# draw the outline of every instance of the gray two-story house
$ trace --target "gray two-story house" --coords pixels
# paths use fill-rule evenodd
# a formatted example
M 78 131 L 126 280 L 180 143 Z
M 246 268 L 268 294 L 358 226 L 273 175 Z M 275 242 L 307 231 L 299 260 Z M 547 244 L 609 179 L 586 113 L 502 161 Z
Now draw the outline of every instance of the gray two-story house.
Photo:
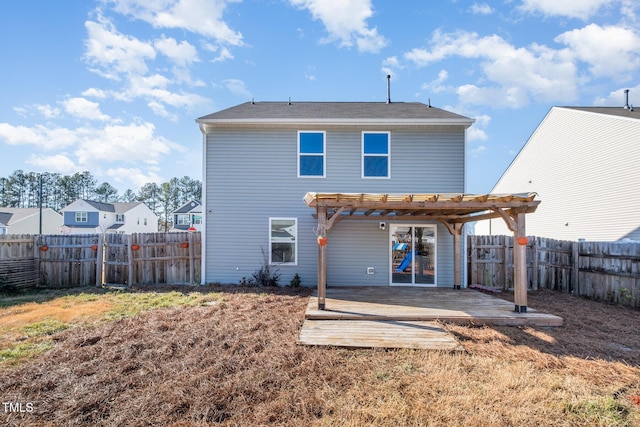
M 263 263 L 263 251 L 269 263 L 277 264 L 284 285 L 298 272 L 304 284 L 316 285 L 318 262 L 317 235 L 323 231 L 313 211 L 303 200 L 307 193 L 343 193 L 408 194 L 412 193 L 463 194 L 465 189 L 465 130 L 474 123 L 472 119 L 420 103 L 348 102 L 249 102 L 196 119 L 203 134 L 204 160 L 203 207 L 206 231 L 203 236 L 203 282 L 237 283 L 244 277 L 249 277 Z M 417 217 L 413 220 L 394 221 L 392 216 L 363 214 L 360 221 L 342 221 L 335 224 L 328 237 L 327 255 L 328 259 L 327 283 L 331 285 L 410 285 L 450 287 L 454 286 L 453 236 L 441 221 Z

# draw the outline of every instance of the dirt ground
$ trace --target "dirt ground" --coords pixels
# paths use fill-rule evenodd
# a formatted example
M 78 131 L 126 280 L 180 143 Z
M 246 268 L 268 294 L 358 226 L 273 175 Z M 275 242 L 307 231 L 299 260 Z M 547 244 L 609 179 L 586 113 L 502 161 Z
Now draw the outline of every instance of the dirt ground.
M 640 311 L 633 310 L 548 291 L 529 292 L 529 306 L 565 318 L 565 326 L 556 328 L 445 326 L 460 342 L 467 352 L 450 353 L 433 351 L 352 349 L 301 346 L 296 344 L 310 290 L 283 288 L 251 288 L 231 286 L 210 289 L 224 294 L 222 300 L 203 306 L 158 309 L 133 317 L 65 330 L 56 334 L 54 348 L 45 354 L 17 366 L 0 366 L 0 400 L 31 405 L 31 411 L 0 411 L 0 421 L 5 425 L 151 426 L 168 425 L 353 425 L 426 425 L 525 426 L 640 425 Z

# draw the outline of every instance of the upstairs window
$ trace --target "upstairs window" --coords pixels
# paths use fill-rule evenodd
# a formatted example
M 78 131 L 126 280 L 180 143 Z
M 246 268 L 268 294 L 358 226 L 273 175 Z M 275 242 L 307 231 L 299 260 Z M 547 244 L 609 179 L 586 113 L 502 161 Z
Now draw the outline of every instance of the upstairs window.
M 298 177 L 325 177 L 325 131 L 298 131 Z
M 389 132 L 362 132 L 362 178 L 390 178 L 390 136 Z
M 125 222 L 124 218 L 124 214 L 116 214 L 116 223 L 123 223 Z
M 270 228 L 270 246 L 269 257 L 270 264 L 290 264 L 295 265 L 297 262 L 297 218 L 269 218 Z
M 192 218 L 192 224 L 194 224 L 198 225 L 202 224 L 202 216 L 200 215 L 193 215 Z
M 75 222 L 87 222 L 88 220 L 88 213 L 86 212 L 76 212 L 75 215 Z

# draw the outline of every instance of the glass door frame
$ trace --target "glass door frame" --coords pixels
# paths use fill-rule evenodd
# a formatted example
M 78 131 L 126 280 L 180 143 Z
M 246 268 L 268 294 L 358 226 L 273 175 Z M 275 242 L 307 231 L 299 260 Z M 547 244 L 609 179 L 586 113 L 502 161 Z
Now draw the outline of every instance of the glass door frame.
M 437 231 L 437 224 L 431 223 L 408 223 L 396 222 L 394 223 L 389 223 L 389 231 L 388 246 L 389 252 L 388 256 L 389 264 L 389 286 L 395 286 L 430 287 L 437 287 L 437 248 L 438 244 Z M 411 264 L 411 283 L 394 283 L 394 239 L 393 235 L 395 230 L 400 227 L 411 229 L 411 247 L 407 249 L 415 253 L 416 238 L 415 240 L 416 228 L 432 228 L 434 241 L 432 254 L 430 254 L 433 265 L 433 283 L 416 283 L 416 260 L 412 255 Z

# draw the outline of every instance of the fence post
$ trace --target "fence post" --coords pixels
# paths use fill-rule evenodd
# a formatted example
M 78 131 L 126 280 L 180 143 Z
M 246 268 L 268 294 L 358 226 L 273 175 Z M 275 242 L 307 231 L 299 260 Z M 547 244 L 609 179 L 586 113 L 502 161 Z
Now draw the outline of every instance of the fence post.
M 538 252 L 537 237 L 533 236 L 531 244 L 531 250 L 532 272 L 532 287 L 535 291 L 539 289 L 538 268 Z
M 579 283 L 579 242 L 572 242 L 572 269 L 571 288 L 570 293 L 575 293 L 580 296 Z
M 128 287 L 132 287 L 133 285 L 134 278 L 133 265 L 133 251 L 131 247 L 132 241 L 132 235 L 126 235 L 127 248 L 127 252 L 128 264 L 127 262 L 128 268 Z
M 195 251 L 194 244 L 194 240 L 193 236 L 195 232 L 188 232 L 189 252 L 189 266 L 190 264 L 189 272 L 189 276 L 190 284 L 193 284 L 195 281 L 195 256 L 194 258 Z
M 471 244 L 470 243 L 471 259 L 471 284 L 476 284 L 478 283 L 477 278 L 477 274 L 476 241 L 478 237 L 479 236 L 472 235 L 474 236 L 470 236 L 470 240 Z
M 98 245 L 96 256 L 96 287 L 101 287 L 103 283 L 103 267 L 104 269 L 103 262 L 104 264 L 103 254 L 104 250 L 103 245 L 104 244 L 103 239 L 103 234 L 98 235 L 98 240 L 97 247 Z

